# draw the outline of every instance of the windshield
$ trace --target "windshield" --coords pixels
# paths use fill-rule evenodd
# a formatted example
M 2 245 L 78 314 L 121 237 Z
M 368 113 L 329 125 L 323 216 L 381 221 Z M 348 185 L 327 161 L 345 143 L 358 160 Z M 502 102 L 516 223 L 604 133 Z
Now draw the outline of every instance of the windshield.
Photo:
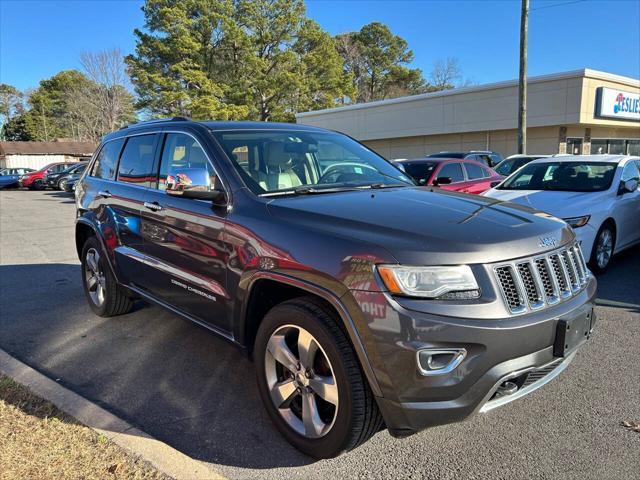
M 617 164 L 601 162 L 545 162 L 529 164 L 523 167 L 504 182 L 497 188 L 503 190 L 546 190 L 587 192 L 602 191 L 608 189 L 611 185 Z
M 437 162 L 418 162 L 414 163 L 402 163 L 405 172 L 409 175 L 420 185 L 426 185 L 428 181 L 432 175 L 434 170 L 437 165 Z
M 515 170 L 515 160 L 504 160 L 498 165 L 493 169 L 499 174 L 504 176 L 508 176 L 511 172 L 511 171 Z
M 241 131 L 236 130 L 212 132 L 231 160 L 246 184 L 255 193 L 261 195 L 284 193 L 311 193 L 370 187 L 399 186 L 414 186 L 413 181 L 397 168 L 364 146 L 344 135 L 334 133 L 273 130 L 269 131 Z

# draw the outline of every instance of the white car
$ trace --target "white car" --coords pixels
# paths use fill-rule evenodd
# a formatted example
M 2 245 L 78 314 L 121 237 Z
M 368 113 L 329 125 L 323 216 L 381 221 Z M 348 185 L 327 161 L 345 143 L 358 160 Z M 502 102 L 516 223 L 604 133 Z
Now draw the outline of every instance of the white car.
M 551 157 L 535 160 L 520 168 L 500 184 L 481 195 L 504 201 L 513 202 L 532 207 L 563 219 L 573 228 L 591 268 L 596 273 L 603 273 L 608 267 L 613 254 L 640 242 L 640 157 L 616 155 L 586 155 L 582 156 Z

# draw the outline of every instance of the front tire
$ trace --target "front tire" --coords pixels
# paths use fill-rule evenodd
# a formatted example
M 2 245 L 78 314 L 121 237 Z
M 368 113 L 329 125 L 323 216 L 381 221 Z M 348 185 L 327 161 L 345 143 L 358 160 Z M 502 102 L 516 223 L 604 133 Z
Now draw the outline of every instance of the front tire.
M 84 245 L 81 258 L 83 286 L 88 303 L 95 314 L 102 317 L 109 317 L 128 313 L 133 308 L 133 302 L 123 287 L 116 282 L 105 257 L 97 237 L 93 236 L 88 238 Z
M 592 249 L 589 265 L 592 271 L 597 274 L 602 274 L 606 272 L 611 262 L 615 247 L 616 235 L 615 230 L 610 223 L 606 223 L 601 226 L 596 235 Z
M 330 458 L 355 448 L 366 441 L 379 430 L 382 424 L 382 418 L 372 393 L 364 376 L 349 340 L 338 324 L 332 310 L 313 297 L 305 297 L 285 302 L 275 307 L 266 315 L 258 329 L 255 348 L 257 382 L 262 401 L 277 429 L 297 449 L 314 458 Z

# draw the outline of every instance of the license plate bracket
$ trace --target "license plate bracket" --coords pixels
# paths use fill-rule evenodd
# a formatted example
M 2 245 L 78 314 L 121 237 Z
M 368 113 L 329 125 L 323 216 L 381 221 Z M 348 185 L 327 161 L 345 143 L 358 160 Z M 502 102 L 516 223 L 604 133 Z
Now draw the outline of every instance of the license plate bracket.
M 593 314 L 590 308 L 587 312 L 583 311 L 571 318 L 563 318 L 558 321 L 556 329 L 556 335 L 554 345 L 554 356 L 559 357 L 565 357 L 591 337 L 591 326 Z

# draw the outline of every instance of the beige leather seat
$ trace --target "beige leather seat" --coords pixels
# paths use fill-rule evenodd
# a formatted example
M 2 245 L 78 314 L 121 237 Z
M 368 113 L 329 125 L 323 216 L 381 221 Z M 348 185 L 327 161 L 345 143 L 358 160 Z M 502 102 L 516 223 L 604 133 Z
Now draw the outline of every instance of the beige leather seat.
M 294 188 L 302 185 L 300 178 L 292 168 L 293 158 L 294 154 L 285 151 L 284 142 L 271 142 L 266 144 L 264 149 L 266 166 L 269 173 L 258 172 L 254 172 L 253 177 L 264 190 L 271 191 Z

